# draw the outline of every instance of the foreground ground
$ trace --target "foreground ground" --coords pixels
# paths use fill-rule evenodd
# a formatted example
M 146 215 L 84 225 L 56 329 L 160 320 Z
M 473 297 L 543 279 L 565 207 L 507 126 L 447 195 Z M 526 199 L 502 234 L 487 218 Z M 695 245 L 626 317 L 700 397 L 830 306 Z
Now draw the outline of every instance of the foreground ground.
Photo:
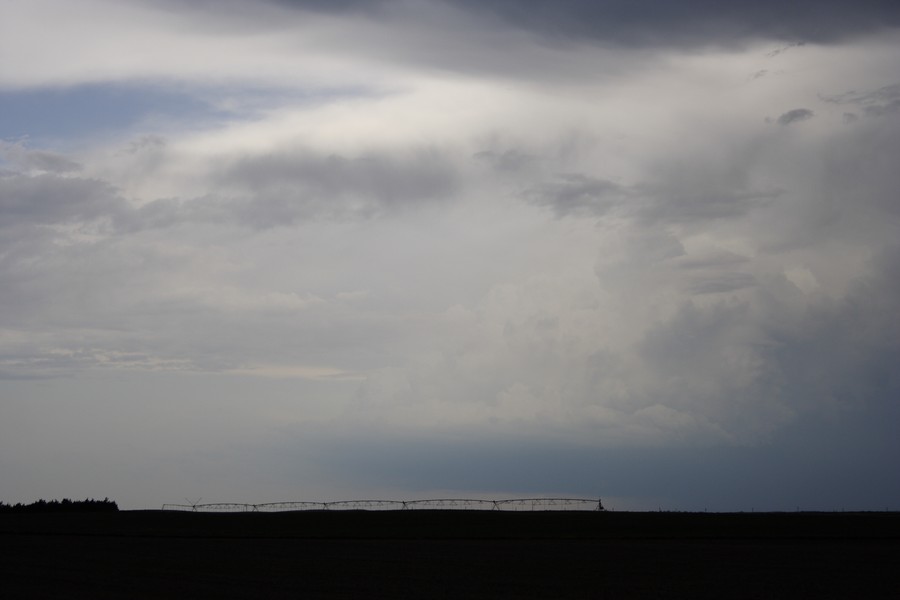
M 0 596 L 7 598 L 262 598 L 849 598 L 900 598 L 900 513 L 693 514 L 689 513 L 521 513 L 460 511 L 324 512 L 261 514 L 213 514 L 130 511 L 106 514 L 1 515 L 0 526 Z

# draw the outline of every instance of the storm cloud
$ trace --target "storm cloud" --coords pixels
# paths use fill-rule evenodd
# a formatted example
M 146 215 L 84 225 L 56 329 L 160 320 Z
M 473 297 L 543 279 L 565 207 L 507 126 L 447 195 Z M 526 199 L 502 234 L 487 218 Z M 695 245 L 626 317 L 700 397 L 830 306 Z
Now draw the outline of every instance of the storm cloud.
M 511 0 L 495 0 L 480 2 L 461 0 L 461 4 L 496 14 L 509 21 L 545 34 L 561 37 L 573 36 L 634 46 L 644 46 L 656 44 L 706 44 L 710 42 L 727 43 L 729 39 L 765 37 L 826 43 L 851 35 L 897 25 L 900 21 L 900 11 L 893 3 L 883 0 L 870 0 L 852 4 L 807 0 L 792 2 L 789 6 L 770 0 L 752 3 L 695 0 L 673 3 L 656 0 L 603 0 L 596 2 L 585 0 L 540 1 L 529 4 L 528 10 L 522 10 L 520 4 Z
M 0 144 L 0 500 L 103 495 L 135 509 L 191 497 L 250 502 L 442 495 L 600 495 L 618 508 L 704 509 L 882 508 L 896 498 L 898 381 L 900 287 L 898 58 L 900 11 L 893 2 L 824 3 L 578 2 L 435 1 L 226 3 L 144 2 L 31 0 L 0 7 L 0 103 L 16 120 Z
M 900 25 L 900 10 L 890 0 L 867 0 L 851 4 L 805 0 L 792 2 L 789 6 L 770 0 L 750 4 L 730 1 L 696 0 L 674 3 L 656 0 L 535 0 L 525 6 L 514 0 L 445 0 L 442 4 L 488 17 L 561 40 L 577 38 L 634 46 L 661 44 L 705 44 L 711 42 L 727 43 L 737 38 L 763 37 L 807 40 L 813 42 L 834 42 L 844 37 Z M 409 6 L 405 2 L 346 0 L 331 3 L 314 0 L 270 0 L 277 4 L 303 10 L 322 11 L 385 10 L 389 7 L 401 10 Z

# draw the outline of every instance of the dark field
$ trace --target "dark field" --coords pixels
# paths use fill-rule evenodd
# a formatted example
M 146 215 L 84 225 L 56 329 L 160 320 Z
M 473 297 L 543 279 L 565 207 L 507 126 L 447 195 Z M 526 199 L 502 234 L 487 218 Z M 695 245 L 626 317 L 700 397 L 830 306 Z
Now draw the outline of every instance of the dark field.
M 0 598 L 499 598 L 900 598 L 900 513 L 763 513 L 749 514 L 425 511 L 208 514 L 127 510 L 121 513 L 0 515 Z

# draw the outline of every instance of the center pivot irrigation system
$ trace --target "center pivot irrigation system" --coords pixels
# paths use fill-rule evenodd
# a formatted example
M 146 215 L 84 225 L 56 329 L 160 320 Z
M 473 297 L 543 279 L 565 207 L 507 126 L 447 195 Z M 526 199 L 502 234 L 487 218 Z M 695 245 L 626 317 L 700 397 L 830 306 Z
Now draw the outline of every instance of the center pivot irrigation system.
M 595 511 L 605 511 L 601 499 L 565 498 L 520 498 L 499 500 L 450 498 L 402 501 L 398 500 L 356 500 L 325 502 L 313 502 L 303 501 L 254 504 L 240 503 L 218 503 L 164 504 L 162 510 L 201 512 L 261 512 L 366 510 L 371 511 L 402 510 L 469 510 L 524 511 L 564 511 L 568 510 Z

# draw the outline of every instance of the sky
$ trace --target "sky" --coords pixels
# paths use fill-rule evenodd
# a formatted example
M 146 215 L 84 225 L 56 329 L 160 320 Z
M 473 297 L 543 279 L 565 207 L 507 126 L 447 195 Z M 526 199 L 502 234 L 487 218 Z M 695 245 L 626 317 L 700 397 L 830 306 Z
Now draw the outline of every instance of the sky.
M 129 510 L 192 501 L 249 503 L 362 499 L 598 497 L 615 510 L 900 510 L 900 123 L 900 4 L 892 0 L 773 2 L 625 0 L 339 0 L 0 0 L 0 502 L 107 496 Z

